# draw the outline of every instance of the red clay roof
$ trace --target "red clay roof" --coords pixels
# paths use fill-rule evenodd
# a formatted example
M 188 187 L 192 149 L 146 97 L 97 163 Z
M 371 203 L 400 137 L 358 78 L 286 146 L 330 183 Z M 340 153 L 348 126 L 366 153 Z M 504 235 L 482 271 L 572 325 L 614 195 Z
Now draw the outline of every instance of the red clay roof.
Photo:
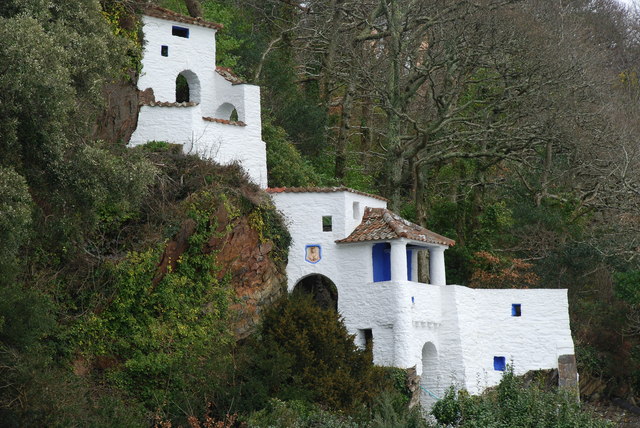
M 138 104 L 142 106 L 161 107 L 191 107 L 196 106 L 200 103 L 192 102 L 179 102 L 181 103 L 173 102 L 168 102 L 148 101 L 142 101 Z
M 202 18 L 195 18 L 187 16 L 181 14 L 155 5 L 150 4 L 143 7 L 143 14 L 154 17 L 171 21 L 194 25 L 219 30 L 223 28 L 222 24 L 215 23 L 203 20 Z
M 455 241 L 435 233 L 425 228 L 410 222 L 402 218 L 389 210 L 382 208 L 374 208 L 366 207 L 362 221 L 347 238 L 335 241 L 338 243 L 348 243 L 370 241 L 390 240 L 394 239 L 403 238 L 427 243 L 451 246 L 455 245 Z
M 230 82 L 235 85 L 238 84 L 242 84 L 246 82 L 243 80 L 232 71 L 232 69 L 227 67 L 217 66 L 216 69 L 217 73 L 223 77 L 226 80 Z
M 266 189 L 266 192 L 271 193 L 320 193 L 343 192 L 348 192 L 373 198 L 388 202 L 387 199 L 380 196 L 359 191 L 346 187 L 291 187 L 269 188 Z
M 202 117 L 202 119 L 206 121 L 213 122 L 230 125 L 239 126 L 243 127 L 247 125 L 244 122 L 240 121 L 233 121 L 224 119 L 208 117 Z

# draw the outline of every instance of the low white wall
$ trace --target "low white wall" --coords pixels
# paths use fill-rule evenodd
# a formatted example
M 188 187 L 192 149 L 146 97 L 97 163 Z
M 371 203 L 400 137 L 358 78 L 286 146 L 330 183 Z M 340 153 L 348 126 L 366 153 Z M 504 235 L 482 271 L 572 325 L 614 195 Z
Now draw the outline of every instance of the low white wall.
M 567 290 L 562 289 L 476 290 L 454 285 L 466 370 L 466 388 L 472 393 L 479 393 L 485 388 L 498 384 L 503 372 L 494 370 L 493 363 L 493 356 L 504 356 L 508 364 L 513 364 L 515 374 L 523 374 L 530 370 L 558 368 L 558 356 L 565 354 L 575 354 L 569 323 Z M 512 304 L 521 304 L 522 313 L 520 317 L 512 316 Z
M 263 188 L 267 187 L 266 150 L 265 143 L 261 140 L 259 131 L 253 128 L 206 121 L 202 119 L 200 105 L 189 107 L 177 107 L 141 106 L 137 127 L 130 140 L 129 147 L 145 144 L 150 141 L 163 141 L 183 145 L 184 152 L 190 154 L 196 154 L 203 158 L 210 159 L 222 164 L 237 162 L 246 170 L 251 180 Z

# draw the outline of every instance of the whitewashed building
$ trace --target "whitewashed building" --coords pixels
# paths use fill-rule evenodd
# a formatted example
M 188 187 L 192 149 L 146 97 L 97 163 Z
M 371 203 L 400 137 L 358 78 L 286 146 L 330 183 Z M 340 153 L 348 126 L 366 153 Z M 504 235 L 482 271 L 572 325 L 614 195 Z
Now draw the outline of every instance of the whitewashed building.
M 405 220 L 388 210 L 386 199 L 345 188 L 273 188 L 267 190 L 287 220 L 292 239 L 287 269 L 289 291 L 300 289 L 324 294 L 333 301 L 359 346 L 371 345 L 375 364 L 415 369 L 421 377 L 422 403 L 427 409 L 451 384 L 475 394 L 499 382 L 506 365 L 512 363 L 517 374 L 539 369 L 559 369 L 561 385 L 577 387 L 573 341 L 569 327 L 567 291 L 555 289 L 478 290 L 446 283 L 445 250 L 456 242 Z M 183 145 L 184 151 L 222 163 L 239 162 L 252 180 L 263 188 L 267 188 L 266 149 L 261 137 L 259 87 L 242 83 L 231 71 L 215 66 L 215 35 L 220 25 L 188 17 L 154 6 L 148 6 L 142 19 L 145 44 L 138 87 L 142 94 L 137 127 L 128 145 L 134 146 L 153 141 L 164 141 Z M 421 250 L 429 253 L 429 284 L 418 282 L 418 254 Z
M 323 292 L 337 295 L 337 307 L 347 327 L 362 348 L 371 340 L 375 364 L 405 368 L 415 367 L 421 378 L 421 402 L 427 409 L 451 384 L 477 394 L 499 382 L 507 364 L 513 364 L 516 375 L 539 369 L 559 369 L 562 385 L 573 387 L 577 384 L 573 343 L 569 326 L 567 290 L 553 289 L 474 289 L 457 285 L 446 285 L 444 252 L 455 242 L 405 220 L 386 209 L 386 199 L 345 188 L 268 188 L 277 207 L 286 217 L 292 238 L 287 269 L 289 292 L 299 287 L 318 293 L 331 282 L 336 290 Z M 430 284 L 417 282 L 417 254 L 428 250 Z
M 216 53 L 215 34 L 221 25 L 189 17 L 155 6 L 147 6 L 142 17 L 144 44 L 141 73 L 137 85 L 142 92 L 137 126 L 128 145 L 134 146 L 154 141 L 162 141 L 183 145 L 184 151 L 224 164 L 238 162 L 247 172 L 251 180 L 263 188 L 267 186 L 266 151 L 261 135 L 260 89 L 256 86 L 243 83 L 230 70 L 216 66 Z

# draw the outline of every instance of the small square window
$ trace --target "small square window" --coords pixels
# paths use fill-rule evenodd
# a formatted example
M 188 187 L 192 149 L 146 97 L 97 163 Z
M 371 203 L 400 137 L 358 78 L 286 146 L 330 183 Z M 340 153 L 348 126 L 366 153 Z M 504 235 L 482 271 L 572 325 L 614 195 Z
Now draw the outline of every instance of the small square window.
M 184 27 L 174 26 L 172 26 L 172 35 L 175 36 L 185 38 L 189 38 L 189 29 Z
M 323 216 L 322 219 L 322 229 L 325 233 L 326 232 L 332 231 L 332 216 Z
M 161 48 L 161 55 L 165 57 L 168 57 L 168 46 L 166 45 L 162 45 Z
M 511 313 L 512 311 L 512 316 L 516 317 L 520 317 L 521 315 L 521 304 L 512 304 L 512 308 Z
M 494 356 L 494 370 L 499 371 L 505 371 L 506 367 L 506 358 L 503 356 Z

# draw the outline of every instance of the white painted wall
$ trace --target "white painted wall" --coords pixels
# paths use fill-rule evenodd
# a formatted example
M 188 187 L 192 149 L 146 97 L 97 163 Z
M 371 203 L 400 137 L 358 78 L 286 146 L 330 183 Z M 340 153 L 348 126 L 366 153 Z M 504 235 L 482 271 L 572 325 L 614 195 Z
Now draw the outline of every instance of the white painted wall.
M 143 67 L 138 83 L 139 90 L 153 89 L 156 102 L 175 102 L 175 79 L 181 72 L 188 70 L 196 74 L 200 85 L 199 105 L 189 107 L 141 106 L 137 128 L 130 139 L 129 146 L 136 146 L 152 141 L 163 141 L 183 145 L 185 153 L 197 154 L 204 158 L 211 159 L 222 164 L 237 162 L 246 170 L 251 180 L 263 188 L 267 187 L 266 147 L 261 138 L 261 121 L 260 90 L 258 86 L 243 84 L 232 84 L 216 72 L 215 57 L 215 30 L 198 26 L 165 20 L 143 15 L 143 29 L 145 41 L 142 63 Z M 229 120 L 230 109 L 219 109 L 224 104 L 231 104 L 238 112 L 239 118 L 247 126 L 241 126 L 205 121 L 202 117 L 212 117 Z M 189 28 L 190 38 L 183 38 L 172 35 L 172 25 Z M 161 45 L 169 46 L 169 57 L 161 56 Z M 223 110 L 227 117 L 216 117 Z
M 273 193 L 272 197 L 276 206 L 285 218 L 292 238 L 292 243 L 289 250 L 289 262 L 287 267 L 288 287 L 291 292 L 300 279 L 311 274 L 322 274 L 331 279 L 338 288 L 340 302 L 342 289 L 337 284 L 347 284 L 352 280 L 361 281 L 371 264 L 371 253 L 367 258 L 362 255 L 362 249 L 346 245 L 339 245 L 334 242 L 347 237 L 361 221 L 364 207 L 386 208 L 386 201 L 345 191 L 340 192 L 314 193 Z M 305 261 L 305 245 L 320 245 L 322 249 L 322 258 L 320 262 L 312 264 Z M 322 216 L 332 216 L 332 232 L 322 232 Z M 357 219 L 353 219 L 353 202 L 360 202 L 361 210 Z M 341 268 L 350 265 L 349 269 Z
M 216 30 L 195 25 L 171 21 L 149 16 L 143 15 L 142 19 L 144 38 L 143 56 L 142 61 L 143 69 L 138 81 L 138 88 L 142 90 L 153 88 L 156 100 L 163 102 L 175 102 L 175 80 L 179 73 L 185 70 L 191 70 L 198 76 L 201 86 L 201 96 L 202 104 L 206 106 L 216 97 L 214 93 L 215 86 L 214 79 L 216 74 L 215 59 L 215 38 Z M 189 29 L 189 39 L 171 35 L 173 25 Z M 161 45 L 167 45 L 169 50 L 167 57 L 161 56 Z
M 407 368 L 415 366 L 418 374 L 422 376 L 422 384 L 440 398 L 451 384 L 475 394 L 499 383 L 503 372 L 494 370 L 493 356 L 505 356 L 508 364 L 513 364 L 515 373 L 522 374 L 530 370 L 557 368 L 559 355 L 575 353 L 569 325 L 567 291 L 554 289 L 520 289 L 498 290 L 474 289 L 456 285 L 431 285 L 403 280 L 372 282 L 372 242 L 335 245 L 335 241 L 348 236 L 359 222 L 365 206 L 386 207 L 383 201 L 347 192 L 331 193 L 272 193 L 276 207 L 286 216 L 292 238 L 287 269 L 289 291 L 303 277 L 316 273 L 328 276 L 338 288 L 338 308 L 350 333 L 355 335 L 357 344 L 364 346 L 362 330 L 372 329 L 374 362 L 379 365 Z M 305 244 L 320 244 L 323 249 L 322 261 L 312 266 L 304 260 Z M 428 341 L 437 349 L 436 366 L 423 367 L 422 350 Z M 322 215 L 333 215 L 333 232 L 322 232 Z M 429 408 L 435 400 L 424 392 L 420 398 L 424 408 Z M 510 306 L 514 303 L 521 304 L 522 316 L 513 318 Z M 359 202 L 360 214 L 353 218 L 353 202 Z M 401 238 L 398 243 L 404 245 L 410 242 Z

